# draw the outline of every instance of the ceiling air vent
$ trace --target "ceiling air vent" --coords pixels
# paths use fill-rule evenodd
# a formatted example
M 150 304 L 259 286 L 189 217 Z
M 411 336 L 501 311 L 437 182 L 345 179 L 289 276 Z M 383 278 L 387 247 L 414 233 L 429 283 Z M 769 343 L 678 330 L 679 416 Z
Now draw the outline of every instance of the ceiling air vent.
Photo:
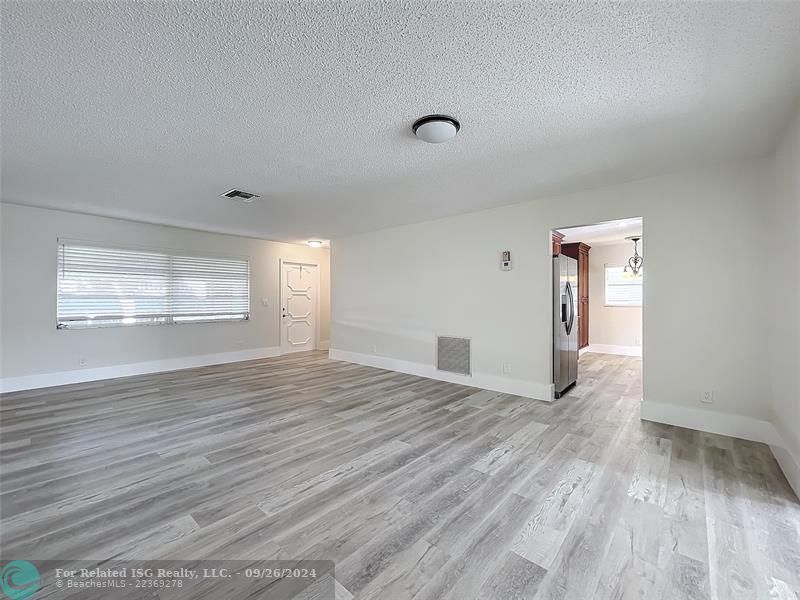
M 437 369 L 440 370 L 465 375 L 471 375 L 471 342 L 469 338 L 437 336 Z
M 232 189 L 220 195 L 223 197 L 239 200 L 246 203 L 250 203 L 259 196 L 255 194 L 246 192 L 237 189 Z

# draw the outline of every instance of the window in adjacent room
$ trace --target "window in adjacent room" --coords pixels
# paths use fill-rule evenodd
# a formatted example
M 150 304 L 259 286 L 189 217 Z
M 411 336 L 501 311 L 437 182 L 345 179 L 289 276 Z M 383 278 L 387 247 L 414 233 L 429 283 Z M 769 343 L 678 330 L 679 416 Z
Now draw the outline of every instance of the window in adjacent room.
M 243 259 L 195 256 L 169 252 L 107 247 L 83 242 L 60 242 L 58 251 L 57 328 L 64 328 L 245 320 L 249 318 L 249 260 Z
M 629 269 L 626 273 L 623 267 L 619 267 L 605 266 L 605 306 L 642 306 L 642 294 L 643 268 L 641 268 L 638 275 L 633 275 Z

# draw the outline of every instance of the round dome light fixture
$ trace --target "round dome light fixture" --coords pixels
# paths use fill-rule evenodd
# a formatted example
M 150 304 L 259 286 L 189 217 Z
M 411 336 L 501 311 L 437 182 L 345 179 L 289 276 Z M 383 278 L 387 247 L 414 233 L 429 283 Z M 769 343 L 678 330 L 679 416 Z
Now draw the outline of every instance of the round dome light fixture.
M 307 245 L 313 248 L 318 248 L 323 246 L 324 242 L 320 240 L 307 240 Z
M 446 115 L 435 114 L 425 116 L 419 119 L 413 124 L 412 129 L 415 135 L 424 141 L 430 143 L 441 143 L 452 139 L 460 129 L 460 123 L 455 119 Z

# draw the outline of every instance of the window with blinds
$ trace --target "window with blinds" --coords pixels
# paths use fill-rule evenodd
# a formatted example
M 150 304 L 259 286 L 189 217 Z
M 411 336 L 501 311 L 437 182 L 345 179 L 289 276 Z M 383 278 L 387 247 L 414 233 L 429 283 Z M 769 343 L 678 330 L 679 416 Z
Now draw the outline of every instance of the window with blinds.
M 154 251 L 105 247 L 79 242 L 59 242 L 58 255 L 57 328 L 70 328 L 146 324 L 159 324 L 245 320 L 249 318 L 249 260 L 192 256 Z
M 639 275 L 633 275 L 629 269 L 627 273 L 624 271 L 624 267 L 615 267 L 605 266 L 605 306 L 642 306 L 642 300 L 643 266 L 639 271 Z

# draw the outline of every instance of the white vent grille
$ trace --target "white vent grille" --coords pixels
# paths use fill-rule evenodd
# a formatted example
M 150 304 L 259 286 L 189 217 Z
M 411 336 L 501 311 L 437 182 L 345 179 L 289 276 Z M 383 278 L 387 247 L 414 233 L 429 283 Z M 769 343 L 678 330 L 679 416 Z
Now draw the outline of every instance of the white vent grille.
M 469 338 L 437 336 L 437 369 L 440 370 L 465 375 L 471 375 L 471 342 Z

